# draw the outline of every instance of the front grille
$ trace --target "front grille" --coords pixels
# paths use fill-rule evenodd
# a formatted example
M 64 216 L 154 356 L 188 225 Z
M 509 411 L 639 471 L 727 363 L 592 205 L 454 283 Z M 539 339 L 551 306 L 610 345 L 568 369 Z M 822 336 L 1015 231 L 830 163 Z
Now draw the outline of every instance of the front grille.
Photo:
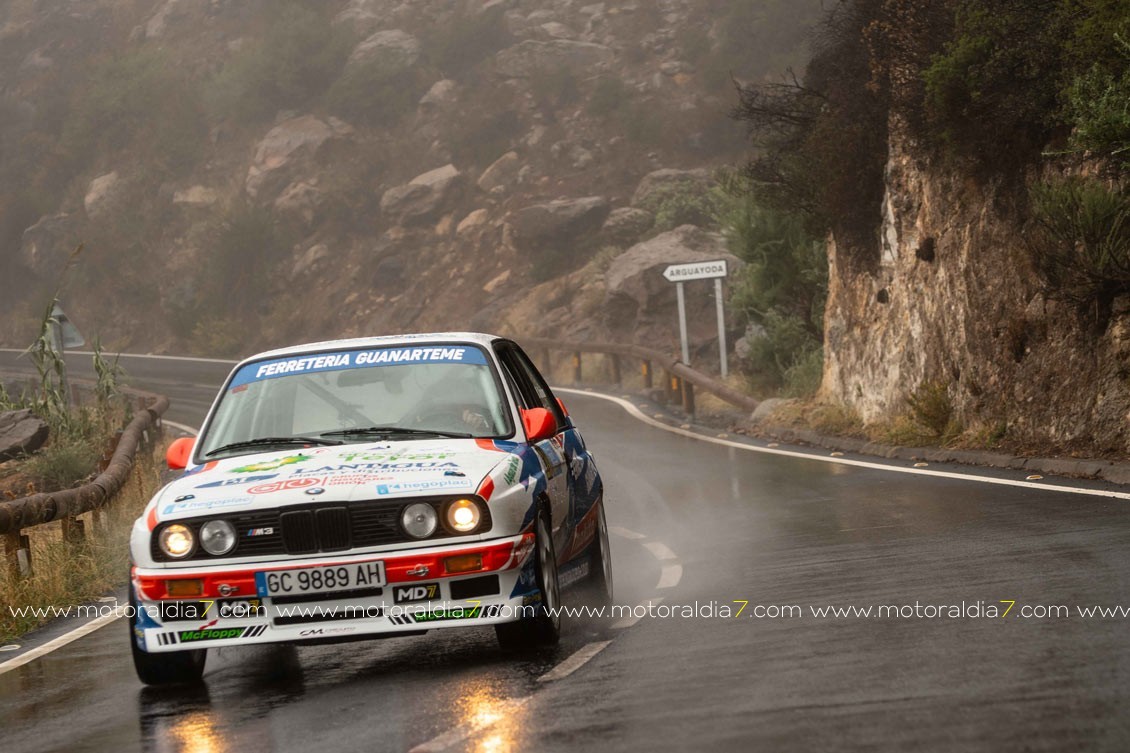
M 209 520 L 223 518 L 231 522 L 236 529 L 238 537 L 236 548 L 223 558 L 308 554 L 343 551 L 419 540 L 410 537 L 401 530 L 399 523 L 402 510 L 409 504 L 420 502 L 432 504 L 442 519 L 445 504 L 455 497 L 400 500 L 368 500 L 332 505 L 304 506 L 226 515 L 218 514 L 176 521 L 190 527 L 198 537 L 200 525 Z M 160 550 L 157 540 L 158 528 L 151 539 L 151 555 L 156 562 L 173 561 Z M 492 523 L 488 506 L 480 503 L 483 514 L 482 532 L 490 531 Z M 188 561 L 215 559 L 198 547 Z M 454 536 L 441 525 L 431 539 L 448 538 Z
M 282 528 L 283 543 L 288 554 L 298 554 L 313 553 L 318 551 L 318 534 L 314 526 L 314 513 L 309 510 L 284 512 L 280 517 Z

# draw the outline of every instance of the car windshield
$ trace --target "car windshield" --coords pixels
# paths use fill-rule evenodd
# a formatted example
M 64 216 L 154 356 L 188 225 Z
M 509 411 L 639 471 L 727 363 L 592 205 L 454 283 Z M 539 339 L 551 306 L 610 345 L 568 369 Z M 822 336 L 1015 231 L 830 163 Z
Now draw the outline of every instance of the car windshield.
M 511 433 L 511 422 L 496 375 L 484 350 L 472 345 L 431 345 L 313 353 L 250 363 L 240 368 L 231 380 L 200 443 L 200 455 L 213 457 L 271 450 L 268 441 L 249 446 L 228 447 L 256 440 L 276 440 L 282 449 L 290 437 L 323 438 L 329 443 L 373 441 L 373 437 L 430 438 L 437 436 L 504 437 Z

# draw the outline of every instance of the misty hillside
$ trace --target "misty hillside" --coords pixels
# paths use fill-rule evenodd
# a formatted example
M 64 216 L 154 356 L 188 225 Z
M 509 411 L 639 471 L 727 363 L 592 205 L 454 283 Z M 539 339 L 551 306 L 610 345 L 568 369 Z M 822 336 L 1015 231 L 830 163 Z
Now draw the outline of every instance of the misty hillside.
M 524 333 L 607 333 L 627 307 L 632 331 L 648 335 L 648 293 L 630 280 L 640 259 L 621 259 L 624 249 L 659 236 L 636 256 L 719 253 L 718 238 L 680 225 L 708 225 L 711 169 L 744 160 L 744 127 L 728 116 L 737 102 L 734 83 L 761 81 L 805 60 L 807 34 L 821 11 L 819 0 L 678 0 L 590 4 L 565 0 L 343 0 L 336 2 L 200 0 L 13 0 L 0 4 L 0 256 L 7 305 L 0 334 L 6 345 L 24 346 L 56 286 L 73 321 L 111 348 L 224 355 L 311 338 L 469 327 Z M 81 243 L 77 264 L 63 275 L 67 257 Z M 604 284 L 605 275 L 621 284 L 620 301 Z

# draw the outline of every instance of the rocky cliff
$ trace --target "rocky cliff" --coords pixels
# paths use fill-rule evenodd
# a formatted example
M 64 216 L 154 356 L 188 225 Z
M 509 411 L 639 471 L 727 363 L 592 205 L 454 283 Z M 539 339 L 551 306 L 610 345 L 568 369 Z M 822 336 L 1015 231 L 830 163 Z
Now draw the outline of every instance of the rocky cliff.
M 879 241 L 874 245 L 871 272 L 855 271 L 838 262 L 835 242 L 830 246 L 830 292 L 826 315 L 826 358 L 822 389 L 825 396 L 853 407 L 867 423 L 889 421 L 908 410 L 907 397 L 927 384 L 945 393 L 962 428 L 983 438 L 1005 435 L 1028 448 L 1126 454 L 1130 399 L 1127 360 L 1130 355 L 1130 298 L 1116 298 L 1110 322 L 1096 331 L 1067 304 L 1043 297 L 1029 242 L 1033 229 L 1026 213 L 1017 208 L 1026 193 L 1021 185 L 979 181 L 954 167 L 926 157 L 896 116 L 892 118 Z M 1031 172 L 1027 184 L 1045 176 Z M 1063 165 L 1046 171 L 1071 169 Z

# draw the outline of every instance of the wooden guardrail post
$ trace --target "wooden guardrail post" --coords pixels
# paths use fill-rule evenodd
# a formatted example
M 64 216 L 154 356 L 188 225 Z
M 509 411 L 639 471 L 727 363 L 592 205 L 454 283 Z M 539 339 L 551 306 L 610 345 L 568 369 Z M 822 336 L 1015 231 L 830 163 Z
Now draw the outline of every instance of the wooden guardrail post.
M 74 545 L 81 545 L 85 543 L 85 529 L 84 522 L 76 517 L 63 517 L 61 521 L 62 536 L 65 542 Z
M 645 359 L 641 361 L 641 372 L 645 389 L 649 390 L 653 388 L 653 379 L 651 361 Z
M 4 554 L 9 575 L 9 581 L 13 582 L 23 577 L 27 577 L 31 575 L 32 562 L 29 538 L 18 530 L 3 534 Z
M 621 369 L 619 356 L 615 354 L 608 356 L 611 360 L 612 381 L 619 388 L 622 383 Z
M 695 407 L 694 384 L 685 379 L 680 379 L 682 390 L 682 403 L 684 412 L 692 419 L 695 417 Z
M 583 374 L 582 369 L 582 355 L 580 351 L 574 351 L 573 358 L 574 376 L 574 384 L 579 386 L 582 382 L 582 378 Z

